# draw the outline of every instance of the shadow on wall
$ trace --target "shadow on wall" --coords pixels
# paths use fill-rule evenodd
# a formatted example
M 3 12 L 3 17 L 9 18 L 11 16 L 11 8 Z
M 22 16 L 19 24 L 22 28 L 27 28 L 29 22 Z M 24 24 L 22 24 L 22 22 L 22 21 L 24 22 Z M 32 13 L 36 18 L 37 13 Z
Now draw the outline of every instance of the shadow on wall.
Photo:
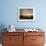
M 2 35 L 3 37 L 2 32 L 3 32 L 7 31 L 3 29 L 7 27 L 3 24 L 0 24 L 0 43 L 2 43 Z

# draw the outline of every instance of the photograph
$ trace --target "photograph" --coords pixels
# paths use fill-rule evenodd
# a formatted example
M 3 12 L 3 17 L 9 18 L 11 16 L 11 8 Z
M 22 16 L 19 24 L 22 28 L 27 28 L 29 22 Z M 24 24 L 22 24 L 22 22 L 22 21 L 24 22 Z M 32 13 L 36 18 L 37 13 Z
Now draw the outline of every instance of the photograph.
M 35 13 L 34 8 L 29 8 L 25 7 L 27 8 L 19 8 L 18 11 L 18 21 L 32 21 L 36 18 L 35 17 L 34 11 Z

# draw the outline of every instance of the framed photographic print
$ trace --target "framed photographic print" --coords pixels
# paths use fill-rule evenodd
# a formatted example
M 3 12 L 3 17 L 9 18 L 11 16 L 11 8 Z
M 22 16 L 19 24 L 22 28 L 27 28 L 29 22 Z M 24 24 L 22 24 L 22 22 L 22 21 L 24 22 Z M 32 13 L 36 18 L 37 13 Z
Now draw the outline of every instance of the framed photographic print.
M 18 21 L 34 21 L 35 19 L 35 9 L 31 7 L 19 7 L 18 10 Z

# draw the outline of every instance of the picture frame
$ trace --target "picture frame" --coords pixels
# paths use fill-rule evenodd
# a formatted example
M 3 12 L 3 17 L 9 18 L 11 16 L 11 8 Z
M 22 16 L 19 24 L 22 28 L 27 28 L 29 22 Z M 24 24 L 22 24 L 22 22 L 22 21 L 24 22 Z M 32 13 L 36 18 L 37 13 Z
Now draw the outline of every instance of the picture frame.
M 34 21 L 35 19 L 35 8 L 31 7 L 19 7 L 18 10 L 18 14 L 17 18 L 18 16 L 18 21 Z

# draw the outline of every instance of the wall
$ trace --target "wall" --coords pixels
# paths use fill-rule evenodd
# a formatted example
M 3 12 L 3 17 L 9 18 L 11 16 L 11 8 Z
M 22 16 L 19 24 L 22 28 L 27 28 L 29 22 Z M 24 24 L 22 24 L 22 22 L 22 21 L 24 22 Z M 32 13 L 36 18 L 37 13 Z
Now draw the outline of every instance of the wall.
M 1 9 L 0 22 L 0 26 L 2 24 L 6 26 L 10 24 L 12 24 L 17 28 L 27 28 L 31 27 L 29 28 L 34 27 L 32 28 L 36 27 L 40 27 L 39 26 L 46 28 L 46 7 L 45 3 L 46 5 L 46 0 L 19 0 L 21 1 L 17 0 L 0 0 L 1 4 Z M 20 7 L 34 7 L 35 8 L 36 16 L 36 20 L 32 22 L 18 22 L 17 17 L 18 16 L 17 13 L 17 8 L 19 8 Z

